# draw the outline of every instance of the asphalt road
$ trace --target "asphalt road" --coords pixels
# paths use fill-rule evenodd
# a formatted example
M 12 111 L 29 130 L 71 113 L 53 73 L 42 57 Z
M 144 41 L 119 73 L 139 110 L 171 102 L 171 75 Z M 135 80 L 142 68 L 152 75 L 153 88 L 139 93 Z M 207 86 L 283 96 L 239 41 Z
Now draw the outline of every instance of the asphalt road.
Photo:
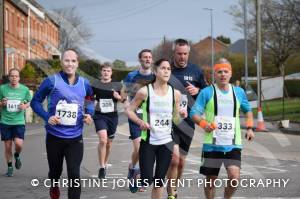
M 256 133 L 255 141 L 249 143 L 244 140 L 244 147 L 242 161 L 241 179 L 243 179 L 243 184 L 240 184 L 234 198 L 300 198 L 300 135 L 289 135 L 278 133 L 269 132 L 267 133 Z M 112 199 L 121 198 L 150 198 L 151 193 L 150 188 L 145 192 L 140 192 L 133 194 L 129 192 L 126 182 L 127 170 L 131 149 L 131 144 L 128 138 L 128 125 L 126 119 L 121 116 L 109 163 L 110 163 L 107 173 L 107 180 L 99 184 L 92 184 L 93 180 L 97 180 L 98 167 L 97 150 L 98 139 L 95 133 L 93 125 L 85 128 L 84 135 L 85 150 L 81 170 L 81 175 L 86 186 L 82 188 L 82 198 L 96 199 L 103 198 L 108 198 Z M 14 177 L 9 178 L 4 176 L 6 169 L 6 165 L 3 152 L 3 143 L 0 149 L 0 184 L 1 182 L 0 195 L 0 199 L 31 198 L 49 198 L 46 178 L 47 176 L 48 168 L 45 150 L 45 133 L 42 124 L 28 125 L 22 158 L 23 166 L 21 170 L 15 170 Z M 178 193 L 178 198 L 190 199 L 195 198 L 204 198 L 203 187 L 203 176 L 198 173 L 201 159 L 201 139 L 202 132 L 197 128 L 193 141 L 191 150 L 187 158 L 187 163 Z M 218 180 L 217 197 L 222 199 L 223 187 L 226 182 L 226 173 L 223 168 L 220 173 L 220 178 L 224 180 Z M 66 188 L 62 188 L 61 193 L 62 198 L 67 198 Z M 66 169 L 64 169 L 62 178 L 67 178 Z M 39 181 L 39 186 L 32 186 L 31 182 L 36 183 Z

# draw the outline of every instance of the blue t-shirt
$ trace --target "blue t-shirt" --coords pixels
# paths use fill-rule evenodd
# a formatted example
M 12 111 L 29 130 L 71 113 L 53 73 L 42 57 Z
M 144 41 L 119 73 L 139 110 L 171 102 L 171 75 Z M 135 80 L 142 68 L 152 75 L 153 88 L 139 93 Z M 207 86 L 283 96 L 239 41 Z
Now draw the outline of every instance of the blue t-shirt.
M 197 98 L 195 103 L 192 107 L 190 113 L 190 115 L 191 119 L 194 115 L 198 115 L 201 116 L 204 114 L 206 105 L 213 96 L 213 86 L 209 86 L 207 87 L 201 91 Z M 235 95 L 240 104 L 240 106 L 241 110 L 245 113 L 252 111 L 251 106 L 247 99 L 246 95 L 243 89 L 235 86 L 233 87 Z M 240 148 L 243 146 L 229 145 L 221 145 L 203 144 L 203 151 L 215 151 L 228 152 L 232 150 L 234 148 Z M 221 90 L 224 94 L 228 93 L 230 91 L 225 91 Z
M 144 86 L 150 83 L 155 79 L 155 75 L 154 74 L 144 75 L 139 72 L 139 70 L 135 70 L 135 71 L 130 72 L 123 81 L 124 84 L 130 100 L 132 100 L 134 97 L 137 91 Z
M 207 87 L 201 91 L 196 100 L 196 101 L 192 107 L 190 113 L 190 117 L 192 118 L 194 114 L 199 115 L 203 115 L 205 110 L 205 107 L 208 102 L 213 96 L 213 87 L 211 86 L 209 86 Z M 236 96 L 241 106 L 241 110 L 245 113 L 252 111 L 251 106 L 248 100 L 244 91 L 241 87 L 238 87 L 234 86 L 233 88 Z M 228 92 L 229 91 L 225 91 L 221 90 L 224 94 Z
M 85 106 L 85 112 L 93 116 L 94 106 L 92 100 L 93 94 L 92 89 L 88 81 L 84 78 L 76 75 L 76 80 L 74 84 L 70 86 L 66 73 L 61 72 L 54 75 L 50 76 L 44 80 L 35 94 L 31 102 L 31 106 L 34 111 L 41 117 L 45 120 L 46 125 L 45 125 L 47 133 L 50 133 L 55 136 L 63 138 L 72 138 L 80 136 L 82 132 L 83 124 L 83 116 L 84 104 Z M 75 103 L 79 105 L 76 125 L 72 126 L 56 125 L 49 125 L 48 122 L 49 117 L 55 115 L 56 104 L 62 101 L 69 103 Z M 46 112 L 43 108 L 42 104 L 46 97 L 48 97 L 48 109 Z

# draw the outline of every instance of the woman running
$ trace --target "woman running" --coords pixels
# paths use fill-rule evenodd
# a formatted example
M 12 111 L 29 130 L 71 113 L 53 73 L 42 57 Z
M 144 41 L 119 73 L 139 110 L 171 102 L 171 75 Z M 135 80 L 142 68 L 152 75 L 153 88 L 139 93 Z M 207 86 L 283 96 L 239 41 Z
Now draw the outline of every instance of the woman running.
M 168 85 L 171 73 L 171 67 L 169 61 L 166 59 L 159 59 L 154 65 L 155 80 L 150 84 L 141 88 L 137 93 L 126 110 L 128 117 L 134 122 L 139 125 L 142 131 L 139 155 L 139 161 L 141 173 L 141 184 L 136 183 L 135 187 L 131 187 L 131 191 L 134 192 L 138 189 L 137 186 L 144 186 L 146 187 L 153 183 L 153 187 L 151 197 L 154 198 L 161 198 L 163 193 L 163 183 L 171 160 L 173 147 L 172 130 L 172 122 L 176 123 L 180 123 L 180 116 L 184 118 L 188 116 L 186 110 L 180 110 L 180 101 L 181 95 L 179 91 L 174 89 L 172 86 Z M 134 111 L 141 106 L 143 113 L 143 119 L 139 119 Z M 153 167 L 156 160 L 155 173 L 153 177 Z

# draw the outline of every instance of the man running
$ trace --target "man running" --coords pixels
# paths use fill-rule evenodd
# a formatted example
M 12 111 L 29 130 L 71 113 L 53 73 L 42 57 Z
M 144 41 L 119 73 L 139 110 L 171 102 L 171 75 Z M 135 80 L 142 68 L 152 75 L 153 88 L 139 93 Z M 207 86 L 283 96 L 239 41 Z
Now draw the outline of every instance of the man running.
M 186 109 L 189 112 L 200 90 L 206 86 L 203 75 L 202 71 L 197 65 L 189 63 L 188 61 L 190 49 L 190 46 L 187 40 L 183 39 L 176 39 L 173 45 L 174 59 L 172 66 L 172 74 L 171 78 L 169 82 L 174 88 L 179 90 L 182 94 L 181 99 L 181 107 Z M 190 118 L 186 118 L 179 124 L 174 126 L 174 140 L 175 142 L 172 160 L 169 169 L 167 176 L 169 180 L 174 179 L 180 179 L 183 172 L 186 157 L 188 153 L 192 140 L 194 133 L 195 127 L 193 122 Z M 172 187 L 170 183 L 168 183 L 167 192 L 168 190 L 168 197 L 172 199 L 177 197 L 176 187 Z
M 23 146 L 25 130 L 25 109 L 29 108 L 31 97 L 29 90 L 25 85 L 19 83 L 20 79 L 20 72 L 17 68 L 13 68 L 8 72 L 9 83 L 0 86 L 0 96 L 1 118 L 0 122 L 1 124 L 1 140 L 4 141 L 5 147 L 5 155 L 6 161 L 8 166 L 6 176 L 11 177 L 13 176 L 12 156 L 12 152 L 13 142 L 15 145 L 15 151 L 14 155 L 15 163 L 15 168 L 20 169 L 22 165 L 21 161 L 20 156 Z
M 96 105 L 94 119 L 95 126 L 99 139 L 98 151 L 98 155 L 100 167 L 98 174 L 98 178 L 101 179 L 105 178 L 106 174 L 107 164 L 108 159 L 112 146 L 112 142 L 114 138 L 118 123 L 117 102 L 122 100 L 120 93 L 121 87 L 121 83 L 117 82 L 112 82 L 112 65 L 106 61 L 101 67 L 101 74 L 100 81 L 93 85 L 93 91 L 96 98 Z
M 134 97 L 137 91 L 142 87 L 150 83 L 154 79 L 154 75 L 151 68 L 152 64 L 152 54 L 151 50 L 147 49 L 143 49 L 138 55 L 139 61 L 141 65 L 138 70 L 133 71 L 128 74 L 124 80 L 124 88 L 122 94 L 123 99 L 127 99 L 124 104 L 126 108 L 129 104 L 129 103 Z M 138 164 L 139 156 L 139 151 L 141 131 L 140 126 L 135 123 L 129 119 L 130 138 L 133 144 L 133 151 L 131 157 L 131 162 L 128 169 L 128 179 L 131 179 L 135 173 L 139 172 Z M 137 108 L 136 112 L 140 118 L 142 115 L 142 110 Z
M 234 86 L 229 83 L 230 79 L 232 76 L 232 69 L 231 65 L 227 60 L 223 58 L 214 67 L 214 72 L 216 83 L 202 90 L 191 110 L 190 115 L 194 122 L 205 130 L 202 157 L 202 164 L 200 168 L 200 173 L 206 176 L 206 180 L 209 186 L 205 186 L 204 190 L 206 198 L 211 199 L 215 197 L 215 188 L 214 183 L 218 176 L 220 168 L 223 163 L 227 171 L 228 179 L 230 180 L 224 192 L 224 198 L 228 199 L 232 197 L 237 187 L 236 184 L 240 178 L 241 158 L 241 152 L 242 146 L 239 113 L 241 109 L 245 113 L 247 126 L 246 139 L 250 141 L 254 138 L 253 127 L 253 116 L 250 105 L 245 94 L 244 90 L 239 87 Z
M 81 186 L 72 186 L 71 181 L 75 184 L 74 182 L 80 182 L 80 167 L 83 156 L 83 142 L 82 133 L 84 123 L 88 124 L 92 124 L 92 117 L 94 109 L 94 105 L 91 100 L 93 96 L 91 87 L 88 80 L 76 74 L 79 61 L 78 53 L 72 49 L 68 49 L 63 53 L 62 60 L 62 71 L 45 79 L 42 83 L 32 99 L 31 106 L 36 113 L 44 119 L 46 131 L 46 147 L 49 170 L 48 176 L 52 182 L 50 189 L 50 195 L 51 199 L 55 199 L 59 198 L 60 192 L 57 183 L 59 180 L 62 173 L 64 157 L 66 161 L 69 184 L 68 191 L 68 199 L 79 199 L 81 194 Z M 44 111 L 42 104 L 46 96 L 48 100 L 48 110 Z M 85 109 L 85 103 L 87 107 Z

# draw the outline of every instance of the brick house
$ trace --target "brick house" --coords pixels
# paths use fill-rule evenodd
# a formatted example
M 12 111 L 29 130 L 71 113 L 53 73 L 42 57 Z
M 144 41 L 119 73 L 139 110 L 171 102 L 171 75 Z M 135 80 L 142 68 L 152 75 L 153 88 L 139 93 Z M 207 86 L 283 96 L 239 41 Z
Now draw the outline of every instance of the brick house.
M 194 44 L 193 47 L 200 58 L 206 59 L 210 60 L 211 52 L 211 37 L 209 36 L 204 39 L 199 41 L 199 42 Z M 223 42 L 216 39 L 215 38 L 213 43 L 214 45 L 214 53 L 217 54 L 223 53 L 228 50 L 228 45 L 224 43 Z M 210 62 L 210 61 L 207 63 L 203 63 L 205 64 L 209 64 Z
M 26 60 L 33 59 L 47 59 L 52 58 L 55 56 L 60 56 L 60 53 L 58 49 L 59 41 L 59 26 L 53 21 L 42 7 L 34 0 L 3 0 L 3 15 L 4 24 L 3 22 L 4 30 L 4 60 L 2 72 L 3 75 L 7 75 L 9 69 L 15 67 L 21 69 L 25 66 Z
M 197 61 L 202 68 L 204 72 L 207 83 L 211 81 L 211 37 L 209 36 L 202 40 L 201 40 L 197 43 L 196 43 L 192 46 L 193 52 L 194 53 L 196 54 L 197 60 Z M 229 46 L 221 41 L 214 39 L 213 46 L 214 44 L 214 50 L 215 58 L 216 60 L 216 55 L 219 55 L 224 53 L 227 52 Z

